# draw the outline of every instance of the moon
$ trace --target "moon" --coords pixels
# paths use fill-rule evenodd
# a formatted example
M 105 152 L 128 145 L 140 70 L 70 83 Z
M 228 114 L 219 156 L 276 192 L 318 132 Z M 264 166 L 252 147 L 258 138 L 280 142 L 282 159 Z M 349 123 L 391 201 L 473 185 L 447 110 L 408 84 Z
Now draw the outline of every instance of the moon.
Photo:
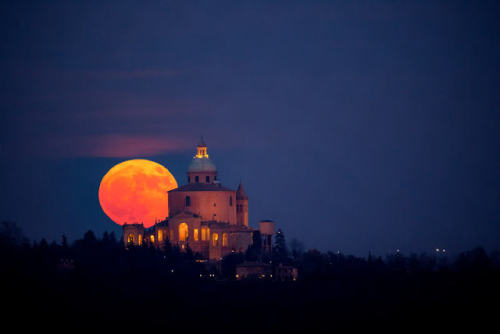
M 168 191 L 178 187 L 177 182 L 171 173 L 163 166 L 153 161 L 142 159 L 134 159 L 119 163 L 110 169 L 104 176 L 101 181 L 98 194 L 101 207 L 105 214 L 113 221 L 117 224 L 122 225 L 126 223 L 143 223 L 146 228 L 154 225 L 155 221 L 164 219 L 169 215 L 168 206 Z

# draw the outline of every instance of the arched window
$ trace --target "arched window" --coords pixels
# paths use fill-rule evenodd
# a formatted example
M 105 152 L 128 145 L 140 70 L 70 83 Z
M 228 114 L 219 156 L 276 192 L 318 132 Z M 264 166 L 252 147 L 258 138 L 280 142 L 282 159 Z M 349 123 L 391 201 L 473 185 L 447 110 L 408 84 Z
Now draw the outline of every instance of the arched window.
M 155 238 L 154 235 L 151 235 L 150 238 L 151 243 L 154 243 L 155 242 Z
M 232 206 L 233 204 L 232 196 L 230 196 L 229 201 L 229 205 Z
M 199 241 L 199 231 L 198 229 L 194 229 L 194 241 Z
M 210 177 L 208 176 L 206 176 L 206 183 L 210 183 Z
M 206 241 L 207 240 L 206 233 L 206 227 L 204 226 L 202 227 L 201 228 L 201 239 L 202 241 Z
M 163 241 L 163 232 L 162 230 L 158 230 L 158 240 L 159 242 Z
M 133 244 L 134 242 L 134 236 L 133 234 L 129 234 L 127 240 L 128 244 Z
M 186 196 L 185 201 L 185 206 L 187 207 L 191 206 L 191 200 L 190 196 Z
M 223 233 L 222 240 L 222 247 L 227 247 L 228 245 L 228 235 L 227 233 Z
M 140 233 L 138 236 L 138 245 L 141 246 L 142 244 L 142 236 Z
M 195 182 L 198 183 L 199 183 L 199 176 L 195 176 Z
M 179 226 L 179 241 L 186 241 L 188 237 L 188 225 L 185 223 L 181 223 Z
M 212 245 L 213 247 L 217 247 L 218 245 L 218 233 L 213 233 L 212 236 Z

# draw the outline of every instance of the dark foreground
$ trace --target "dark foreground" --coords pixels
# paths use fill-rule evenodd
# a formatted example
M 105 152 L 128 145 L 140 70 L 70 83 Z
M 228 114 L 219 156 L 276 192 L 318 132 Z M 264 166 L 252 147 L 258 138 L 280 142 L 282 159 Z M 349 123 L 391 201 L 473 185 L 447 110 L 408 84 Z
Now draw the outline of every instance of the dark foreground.
M 391 255 L 384 259 L 374 258 L 363 259 L 344 255 L 311 251 L 291 257 L 287 261 L 299 267 L 300 280 L 283 282 L 261 279 L 238 281 L 234 280 L 234 264 L 244 259 L 243 253 L 224 260 L 221 268 L 211 268 L 197 262 L 195 255 L 170 248 L 164 251 L 147 248 L 125 249 L 109 235 L 100 240 L 88 235 L 72 245 L 22 244 L 3 238 L 0 251 L 2 286 L 2 319 L 22 325 L 35 324 L 42 327 L 64 330 L 112 328 L 118 330 L 145 330 L 153 326 L 162 331 L 196 329 L 206 332 L 266 332 L 272 330 L 285 331 L 299 328 L 333 330 L 353 329 L 362 327 L 405 330 L 463 329 L 467 327 L 477 331 L 488 325 L 498 326 L 500 287 L 500 268 L 497 254 L 487 254 L 482 248 L 464 253 L 452 260 L 445 257 Z

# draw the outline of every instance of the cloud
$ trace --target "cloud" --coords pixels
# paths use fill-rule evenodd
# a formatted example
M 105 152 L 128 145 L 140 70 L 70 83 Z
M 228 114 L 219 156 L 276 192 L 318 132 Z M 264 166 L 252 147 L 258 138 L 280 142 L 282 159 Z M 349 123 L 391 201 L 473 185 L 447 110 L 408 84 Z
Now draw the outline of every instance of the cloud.
M 148 135 L 105 134 L 104 134 L 99 135 L 75 136 L 54 136 L 31 141 L 28 145 L 22 147 L 21 152 L 16 152 L 28 156 L 39 156 L 49 158 L 95 157 L 120 158 L 132 158 L 149 157 L 170 152 L 181 151 L 192 147 L 186 144 L 191 144 L 192 140 L 188 140 L 171 136 L 159 135 L 152 136 Z
M 100 157 L 143 157 L 156 155 L 168 152 L 178 151 L 188 147 L 181 141 L 182 140 L 156 136 L 154 137 L 144 136 L 122 135 L 96 135 L 87 137 L 82 141 L 79 154 L 83 156 Z

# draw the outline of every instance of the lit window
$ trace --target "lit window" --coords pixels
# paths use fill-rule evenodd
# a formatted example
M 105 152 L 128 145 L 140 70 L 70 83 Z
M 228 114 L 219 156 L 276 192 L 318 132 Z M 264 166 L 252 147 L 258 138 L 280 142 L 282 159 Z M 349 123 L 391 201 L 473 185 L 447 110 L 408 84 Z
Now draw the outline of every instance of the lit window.
M 181 223 L 179 226 L 179 241 L 186 241 L 188 237 L 188 225 L 185 223 Z
M 163 232 L 162 230 L 158 230 L 158 240 L 159 242 L 163 241 Z
M 150 240 L 153 244 L 155 240 L 155 239 L 154 235 L 152 235 L 150 236 Z
M 127 240 L 127 241 L 129 244 L 133 244 L 134 242 L 134 236 L 133 234 L 129 234 Z
M 186 196 L 185 201 L 185 206 L 187 207 L 191 206 L 191 201 L 190 196 Z
M 213 247 L 217 247 L 218 245 L 218 235 L 217 233 L 213 233 L 212 236 L 212 243 Z
M 199 231 L 198 229 L 194 229 L 194 241 L 199 241 L 199 237 L 198 233 Z
M 228 235 L 227 233 L 223 233 L 222 240 L 222 247 L 227 247 L 228 245 Z
M 201 230 L 201 239 L 202 241 L 206 241 L 207 240 L 206 235 L 206 227 L 202 227 Z
M 142 236 L 140 233 L 138 236 L 138 242 L 139 246 L 142 245 Z

